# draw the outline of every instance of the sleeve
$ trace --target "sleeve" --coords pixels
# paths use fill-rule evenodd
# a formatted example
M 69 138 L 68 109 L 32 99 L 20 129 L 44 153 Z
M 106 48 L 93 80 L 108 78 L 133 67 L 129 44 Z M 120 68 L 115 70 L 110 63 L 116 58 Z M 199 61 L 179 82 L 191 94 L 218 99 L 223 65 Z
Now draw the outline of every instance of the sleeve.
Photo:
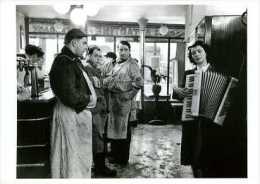
M 185 86 L 187 72 L 185 72 L 185 76 L 184 74 L 182 85 L 180 87 L 176 86 L 173 87 L 172 96 L 173 99 L 183 100 L 183 97 L 180 97 L 179 92 L 178 94 L 178 89 L 186 87 Z
M 174 99 L 183 100 L 183 97 L 180 97 L 180 96 L 177 91 L 178 91 L 178 87 L 173 87 L 172 98 Z
M 105 89 L 112 90 L 114 88 L 115 84 L 115 82 L 112 76 L 108 76 L 102 79 L 104 80 L 101 82 L 103 82 L 103 86 Z
M 144 84 L 143 85 L 143 81 L 144 83 L 143 78 L 141 74 L 140 69 L 137 63 L 136 62 L 132 62 L 130 66 L 130 77 L 132 81 L 132 85 L 134 89 L 135 88 L 139 90 L 140 89 L 141 89 Z
M 88 104 L 90 100 L 90 95 L 86 94 L 84 90 L 77 90 L 76 86 L 76 82 L 77 78 L 76 77 L 76 73 L 74 69 L 74 66 L 70 63 L 72 62 L 60 62 L 63 63 L 59 65 L 53 73 L 54 77 L 51 78 L 54 90 L 54 92 L 58 97 L 61 101 L 61 102 L 70 107 L 74 109 L 77 113 L 85 109 Z
M 101 68 L 101 77 L 105 78 L 105 76 L 106 78 L 109 72 L 109 64 L 111 63 L 105 63 Z
M 123 76 L 119 74 L 115 74 L 104 79 L 103 83 L 107 88 L 109 90 L 114 92 L 127 93 L 131 93 L 134 91 L 138 92 L 138 91 L 143 85 L 143 79 L 141 75 L 140 70 L 136 62 L 129 61 L 129 66 L 125 66 L 123 67 L 128 67 L 127 72 L 128 73 L 123 75 Z
M 104 88 L 108 89 L 110 91 L 118 93 L 119 92 L 129 91 L 131 88 L 130 81 L 127 81 L 120 77 L 119 74 L 112 74 L 103 79 L 103 84 Z
M 137 63 L 136 62 L 132 62 L 130 65 L 129 69 L 129 73 L 131 80 L 131 90 L 123 93 L 122 95 L 126 100 L 133 99 L 141 88 L 142 88 L 143 84 L 143 78 L 140 71 L 140 68 L 139 68 Z
M 102 84 L 103 88 L 107 89 L 112 87 L 110 86 L 113 86 L 112 68 L 111 65 L 113 63 L 107 63 L 102 67 L 101 72 Z

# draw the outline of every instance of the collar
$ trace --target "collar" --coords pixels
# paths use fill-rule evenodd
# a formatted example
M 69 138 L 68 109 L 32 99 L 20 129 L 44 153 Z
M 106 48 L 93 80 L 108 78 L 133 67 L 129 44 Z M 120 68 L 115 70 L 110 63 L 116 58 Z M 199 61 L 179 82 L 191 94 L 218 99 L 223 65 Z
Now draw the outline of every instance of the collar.
M 64 46 L 61 51 L 61 54 L 67 55 L 69 57 L 74 61 L 81 63 L 80 57 L 76 55 L 66 46 Z
M 131 61 L 134 61 L 132 57 L 131 56 L 126 60 L 122 61 L 118 59 L 119 60 L 116 60 L 115 64 L 118 63 L 116 64 L 120 64 Z
M 89 59 L 86 61 L 86 65 L 90 66 L 94 69 L 97 69 L 98 71 L 99 68 L 97 64 L 96 66 L 94 65 L 93 64 Z
M 196 70 L 199 71 L 203 71 L 203 72 L 207 71 L 208 67 L 209 69 L 210 64 L 208 62 L 206 65 L 200 68 L 196 67 Z
M 86 62 L 86 66 L 91 68 L 95 68 L 88 59 Z
M 128 60 L 123 60 L 123 61 L 119 59 L 118 59 L 116 63 L 120 64 L 125 62 L 129 61 L 130 58 L 126 59 Z
M 89 71 L 87 70 L 91 70 L 94 74 L 98 76 L 101 75 L 101 69 L 99 68 L 97 68 L 92 65 L 88 62 L 86 62 L 86 65 L 84 67 L 87 72 Z

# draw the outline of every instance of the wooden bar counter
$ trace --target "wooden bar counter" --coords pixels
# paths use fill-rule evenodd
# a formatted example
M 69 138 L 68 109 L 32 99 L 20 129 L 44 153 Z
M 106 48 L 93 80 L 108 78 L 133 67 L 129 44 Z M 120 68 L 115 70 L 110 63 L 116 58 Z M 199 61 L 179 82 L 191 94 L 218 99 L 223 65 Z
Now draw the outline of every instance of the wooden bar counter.
M 50 164 L 49 160 L 50 146 L 50 123 L 51 123 L 53 107 L 55 102 L 55 97 L 50 89 L 46 91 L 41 93 L 40 93 L 39 97 L 33 98 L 29 98 L 22 100 L 17 100 L 17 178 L 50 178 Z

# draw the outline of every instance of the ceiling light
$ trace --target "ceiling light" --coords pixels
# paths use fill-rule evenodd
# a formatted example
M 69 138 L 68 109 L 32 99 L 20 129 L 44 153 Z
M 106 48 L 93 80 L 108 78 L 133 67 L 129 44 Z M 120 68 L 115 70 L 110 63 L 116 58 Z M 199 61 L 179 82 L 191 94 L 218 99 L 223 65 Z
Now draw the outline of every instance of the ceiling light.
M 86 11 L 82 8 L 75 8 L 71 11 L 70 16 L 70 18 L 74 24 L 84 26 L 86 22 L 87 18 Z
M 60 14 L 66 14 L 70 9 L 70 5 L 64 4 L 60 4 L 62 3 L 58 4 L 54 4 L 53 6 L 54 10 Z

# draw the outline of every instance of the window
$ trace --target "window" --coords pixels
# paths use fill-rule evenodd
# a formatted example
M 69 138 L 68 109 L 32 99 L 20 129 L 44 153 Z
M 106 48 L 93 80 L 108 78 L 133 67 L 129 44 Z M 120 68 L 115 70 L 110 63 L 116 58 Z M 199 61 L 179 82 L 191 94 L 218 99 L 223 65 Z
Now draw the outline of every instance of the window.
M 168 39 L 154 38 L 148 38 L 146 39 L 145 48 L 145 62 L 144 64 L 149 66 L 154 70 L 156 70 L 156 74 L 161 75 L 161 80 L 159 84 L 161 87 L 161 91 L 159 95 L 162 97 L 166 97 L 166 100 L 170 95 L 171 97 L 171 91 L 175 76 L 175 80 L 176 82 L 176 77 L 174 71 L 174 66 L 178 63 L 174 61 L 176 54 L 176 43 L 168 43 Z M 151 78 L 151 71 L 146 67 L 145 66 L 144 73 L 144 92 L 145 100 L 151 100 L 154 95 L 152 91 L 152 86 L 153 88 L 154 83 Z M 168 49 L 170 45 L 170 58 L 168 58 Z M 169 63 L 169 69 L 168 66 L 168 61 Z M 169 76 L 168 78 L 168 74 L 169 72 Z
M 171 42 L 170 43 L 170 51 L 169 68 L 169 89 L 168 94 L 169 92 L 170 97 L 172 97 L 172 92 L 173 86 L 178 86 L 178 62 L 176 58 L 177 43 Z

